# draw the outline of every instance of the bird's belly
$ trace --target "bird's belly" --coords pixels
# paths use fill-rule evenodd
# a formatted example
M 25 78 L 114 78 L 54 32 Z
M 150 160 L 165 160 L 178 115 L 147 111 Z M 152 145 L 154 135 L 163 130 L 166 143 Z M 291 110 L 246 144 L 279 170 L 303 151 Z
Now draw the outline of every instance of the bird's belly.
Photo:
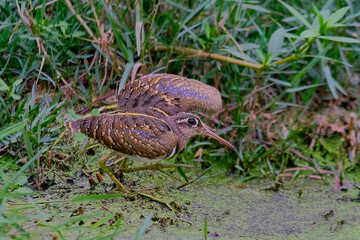
M 165 159 L 170 158 L 175 155 L 177 147 L 174 147 L 174 148 L 169 156 L 164 155 L 157 158 L 151 159 L 144 157 L 143 157 L 136 155 L 129 155 L 122 153 L 119 154 L 133 161 L 136 161 L 146 163 L 152 163 L 160 161 Z

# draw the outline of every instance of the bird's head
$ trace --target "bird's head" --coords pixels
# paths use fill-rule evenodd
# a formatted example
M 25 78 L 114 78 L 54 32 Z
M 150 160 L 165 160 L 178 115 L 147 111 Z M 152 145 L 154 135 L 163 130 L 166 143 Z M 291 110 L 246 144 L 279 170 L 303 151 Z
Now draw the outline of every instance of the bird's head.
M 236 148 L 230 143 L 213 132 L 207 125 L 203 123 L 197 115 L 191 113 L 181 112 L 168 118 L 168 123 L 174 131 L 179 137 L 179 147 L 178 151 L 180 151 L 184 148 L 191 137 L 197 135 L 205 135 L 217 140 L 218 141 L 236 152 Z

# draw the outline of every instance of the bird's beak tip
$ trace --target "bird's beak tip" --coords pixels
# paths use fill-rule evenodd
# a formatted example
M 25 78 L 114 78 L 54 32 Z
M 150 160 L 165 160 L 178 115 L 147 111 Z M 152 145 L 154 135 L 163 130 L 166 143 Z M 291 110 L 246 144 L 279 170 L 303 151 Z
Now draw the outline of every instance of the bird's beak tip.
M 219 136 L 208 128 L 205 128 L 204 134 L 216 140 L 222 144 L 223 144 L 229 148 L 236 152 L 238 152 L 238 151 L 231 143 Z

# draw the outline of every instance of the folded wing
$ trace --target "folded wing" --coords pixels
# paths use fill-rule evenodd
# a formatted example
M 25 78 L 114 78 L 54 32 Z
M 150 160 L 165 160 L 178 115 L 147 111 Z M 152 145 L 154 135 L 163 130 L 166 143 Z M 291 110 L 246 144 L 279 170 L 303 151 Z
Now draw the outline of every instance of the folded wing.
M 163 159 L 169 157 L 173 152 L 178 143 L 178 137 L 163 119 L 141 113 L 135 109 L 134 111 L 127 112 L 121 111 L 108 114 L 104 114 L 97 116 L 93 116 L 78 120 L 65 123 L 67 129 L 76 132 L 81 132 L 94 139 L 111 149 L 130 156 L 137 156 L 141 158 L 145 158 L 150 160 L 154 159 Z
M 170 74 L 150 74 L 126 84 L 117 97 L 119 109 L 128 109 L 140 107 L 151 107 L 159 109 L 170 115 L 180 112 L 207 111 L 219 111 L 222 107 L 222 102 L 220 92 L 215 88 L 196 80 Z

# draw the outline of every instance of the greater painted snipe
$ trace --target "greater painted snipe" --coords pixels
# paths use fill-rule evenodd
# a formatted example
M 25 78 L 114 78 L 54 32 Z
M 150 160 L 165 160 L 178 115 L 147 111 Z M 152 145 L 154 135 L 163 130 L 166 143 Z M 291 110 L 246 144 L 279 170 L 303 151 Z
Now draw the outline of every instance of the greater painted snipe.
M 126 84 L 117 97 L 118 101 L 118 111 L 103 114 L 65 123 L 67 129 L 75 132 L 79 131 L 92 138 L 109 148 L 114 150 L 129 159 L 142 162 L 157 162 L 171 157 L 184 149 L 190 138 L 195 135 L 207 135 L 234 150 L 234 146 L 227 141 L 217 135 L 192 112 L 197 111 L 219 111 L 222 107 L 221 95 L 217 89 L 196 80 L 169 74 L 150 74 Z M 105 161 L 115 154 L 111 154 L 102 158 L 99 162 L 101 167 L 111 178 L 120 190 L 127 192 L 127 190 L 106 167 Z M 176 164 L 157 164 L 138 168 L 142 170 L 151 169 L 158 169 L 162 167 L 177 166 Z M 130 172 L 136 170 L 126 170 Z

